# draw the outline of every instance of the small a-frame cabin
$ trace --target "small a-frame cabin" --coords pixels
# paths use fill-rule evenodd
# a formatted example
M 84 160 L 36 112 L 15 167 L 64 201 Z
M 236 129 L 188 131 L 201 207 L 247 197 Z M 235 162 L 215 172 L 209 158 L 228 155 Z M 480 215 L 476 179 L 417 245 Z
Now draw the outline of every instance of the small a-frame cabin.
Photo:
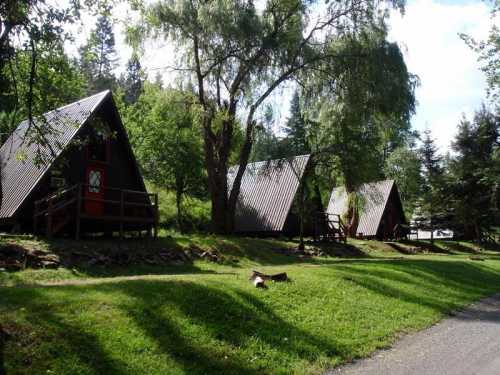
M 361 185 L 358 191 L 361 197 L 362 206 L 358 224 L 356 230 L 357 237 L 378 239 L 382 240 L 400 237 L 405 234 L 405 228 L 407 224 L 402 204 L 397 186 L 394 180 L 384 180 Z M 338 187 L 333 189 L 326 213 L 343 216 L 347 213 L 348 201 L 346 191 L 344 187 Z
M 299 217 L 292 212 L 292 207 L 300 185 L 306 171 L 310 156 L 304 155 L 291 158 L 258 162 L 248 164 L 242 179 L 240 192 L 236 208 L 235 219 L 235 232 L 242 234 L 269 236 L 282 234 L 293 235 L 297 232 Z M 228 172 L 228 184 L 230 190 L 239 166 L 232 166 Z
M 125 231 L 145 231 L 156 235 L 158 220 L 158 204 L 157 195 L 148 193 L 112 95 L 108 90 L 46 113 L 30 125 L 28 121 L 23 121 L 0 148 L 2 203 L 0 209 L 0 226 L 4 229 L 45 234 L 49 236 L 63 234 L 79 237 L 81 233 L 98 233 L 111 234 L 118 231 L 122 237 Z M 44 129 L 46 142 L 32 143 L 34 127 Z

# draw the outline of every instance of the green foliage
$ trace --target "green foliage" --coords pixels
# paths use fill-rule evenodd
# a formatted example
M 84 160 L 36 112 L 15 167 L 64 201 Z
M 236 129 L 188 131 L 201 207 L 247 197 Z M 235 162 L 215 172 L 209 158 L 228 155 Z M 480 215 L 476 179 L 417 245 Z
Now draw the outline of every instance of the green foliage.
M 491 20 L 493 25 L 491 28 L 487 39 L 482 41 L 478 41 L 465 34 L 460 34 L 461 37 L 473 51 L 478 54 L 478 61 L 482 64 L 481 69 L 486 74 L 487 90 L 487 94 L 493 104 L 498 109 L 500 106 L 500 30 L 498 23 L 500 8 L 500 0 L 492 0 L 493 4 L 491 12 Z
M 430 129 L 426 129 L 422 140 L 422 144 L 419 151 L 422 169 L 421 173 L 422 179 L 422 183 L 421 194 L 416 207 L 416 220 L 419 227 L 431 231 L 431 240 L 433 240 L 433 232 L 435 228 L 442 228 L 443 222 L 448 206 L 448 201 L 445 189 L 444 180 L 443 159 L 439 152 L 431 133 Z
M 387 178 L 395 180 L 399 191 L 407 219 L 409 219 L 413 216 L 413 212 L 419 199 L 423 183 L 421 175 L 421 161 L 418 153 L 413 149 L 406 146 L 402 146 L 393 151 L 386 160 L 384 167 L 384 174 Z
M 81 98 L 84 91 L 84 79 L 75 63 L 65 54 L 63 46 L 59 40 L 51 43 L 45 43 L 39 42 L 37 46 L 37 58 L 34 72 L 36 79 L 31 83 L 21 77 L 30 77 L 32 59 L 31 52 L 20 50 L 16 51 L 16 64 L 12 67 L 17 78 L 14 84 L 15 92 L 11 92 L 13 100 L 16 104 L 11 108 L 8 104 L 4 109 L 3 115 L 0 115 L 0 130 L 4 139 L 10 134 L 14 127 L 27 117 L 29 111 L 28 104 L 33 114 L 41 114 Z M 31 97 L 30 103 L 19 99 Z
M 138 55 L 134 53 L 127 63 L 127 69 L 124 76 L 121 79 L 120 84 L 124 91 L 124 99 L 127 104 L 133 104 L 136 102 L 143 91 L 143 85 L 146 78 L 141 66 Z
M 185 194 L 181 203 L 181 207 L 183 226 L 183 230 L 190 232 L 193 231 L 208 231 L 210 222 L 210 203 L 206 200 Z M 148 184 L 148 191 L 158 192 L 159 198 L 160 226 L 168 228 L 174 228 L 178 227 L 178 214 L 176 206 L 176 194 L 174 190 L 168 190 L 152 184 Z
M 291 101 L 290 110 L 290 116 L 286 124 L 285 130 L 291 150 L 293 155 L 301 155 L 310 153 L 310 148 L 308 139 L 309 133 L 308 124 L 307 124 L 301 109 L 299 93 L 295 91 Z
M 86 44 L 80 47 L 80 67 L 86 78 L 87 86 L 87 94 L 93 94 L 108 89 L 113 89 L 116 84 L 116 78 L 113 71 L 116 66 L 117 55 L 115 49 L 115 40 L 110 13 L 112 8 L 108 5 L 102 5 L 100 11 L 94 30 L 92 31 Z
M 184 193 L 198 197 L 205 197 L 205 177 L 203 167 L 203 150 L 199 133 L 197 108 L 193 103 L 193 98 L 191 94 L 183 91 L 170 89 L 162 89 L 146 82 L 143 93 L 134 105 L 124 107 L 122 111 L 134 150 L 144 175 L 149 180 L 156 185 L 176 192 L 176 206 L 178 215 L 178 227 L 183 230 L 182 200 Z
M 325 3 L 325 7 L 316 7 L 314 2 L 269 0 L 263 3 L 263 9 L 257 9 L 253 1 L 232 1 L 222 0 L 215 2 L 183 0 L 159 0 L 144 8 L 143 22 L 131 34 L 136 37 L 143 32 L 175 42 L 178 60 L 176 66 L 180 78 L 194 84 L 195 97 L 202 111 L 202 123 L 207 172 L 212 202 L 214 231 L 231 232 L 242 175 L 250 158 L 257 121 L 253 118 L 269 96 L 287 81 L 316 75 L 318 71 L 329 71 L 328 80 L 334 81 L 347 74 L 360 61 L 364 61 L 366 54 L 364 48 L 359 48 L 353 43 L 340 50 L 336 48 L 337 42 L 348 39 L 355 41 L 363 38 L 362 30 L 385 20 L 386 6 L 377 1 L 365 0 L 354 3 L 346 0 Z M 241 113 L 245 114 L 243 143 L 239 153 L 239 169 L 229 192 L 226 175 L 234 137 L 237 117 Z M 394 108 L 400 104 L 404 105 L 414 95 L 391 95 L 399 84 L 406 88 L 408 77 L 403 74 L 404 80 L 383 83 L 388 86 L 388 102 L 392 102 L 390 113 L 395 113 Z M 402 72 L 387 64 L 387 58 L 400 50 L 389 44 L 371 62 L 376 68 L 385 67 L 379 72 Z M 405 1 L 390 1 L 389 5 L 402 10 Z M 319 10 L 318 18 L 309 16 Z M 363 86 L 370 86 L 367 81 L 361 80 Z M 385 73 L 378 75 L 382 82 Z
M 449 162 L 449 172 L 448 189 L 452 198 L 453 206 L 453 218 L 455 230 L 467 238 L 472 238 L 481 240 L 496 227 L 500 224 L 500 193 L 499 189 L 500 183 L 500 149 L 499 145 L 500 129 L 500 119 L 498 115 L 490 112 L 485 107 L 477 111 L 472 122 L 464 118 L 460 123 L 458 133 L 453 144 L 453 148 L 456 154 Z
M 415 109 L 414 89 L 417 82 L 415 77 L 408 72 L 401 52 L 398 46 L 385 40 L 386 34 L 381 28 L 364 29 L 359 38 L 347 36 L 330 46 L 332 53 L 345 54 L 350 51 L 354 57 L 347 57 L 338 64 L 325 65 L 326 72 L 309 78 L 308 95 L 309 108 L 308 117 L 319 124 L 313 130 L 312 138 L 315 152 L 330 154 L 334 168 L 350 193 L 362 183 L 374 180 L 382 176 L 385 153 L 405 141 L 409 135 L 409 120 Z

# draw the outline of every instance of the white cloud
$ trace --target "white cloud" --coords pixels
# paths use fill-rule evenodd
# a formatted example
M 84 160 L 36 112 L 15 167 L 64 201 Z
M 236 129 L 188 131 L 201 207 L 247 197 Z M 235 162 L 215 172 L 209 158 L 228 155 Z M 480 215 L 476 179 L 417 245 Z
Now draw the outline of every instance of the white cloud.
M 419 76 L 421 84 L 416 93 L 418 102 L 417 113 L 412 122 L 415 129 L 422 130 L 427 126 L 431 129 L 442 151 L 446 151 L 455 133 L 457 124 L 463 113 L 469 116 L 481 105 L 485 95 L 485 78 L 480 70 L 476 54 L 467 47 L 458 34 L 463 32 L 481 40 L 487 36 L 490 25 L 489 9 L 484 2 L 459 2 L 445 3 L 434 0 L 415 0 L 409 2 L 404 17 L 394 11 L 391 15 L 389 39 L 399 42 L 405 51 L 405 57 L 409 70 Z

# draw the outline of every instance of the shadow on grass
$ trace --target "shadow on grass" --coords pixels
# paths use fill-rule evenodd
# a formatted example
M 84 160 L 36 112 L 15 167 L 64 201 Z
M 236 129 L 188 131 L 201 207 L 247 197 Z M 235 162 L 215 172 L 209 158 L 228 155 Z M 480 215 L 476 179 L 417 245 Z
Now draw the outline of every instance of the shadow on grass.
M 221 289 L 184 281 L 135 281 L 126 283 L 108 284 L 90 288 L 106 294 L 122 294 L 131 298 L 117 306 L 127 317 L 126 327 L 115 327 L 127 331 L 127 327 L 133 327 L 153 341 L 156 345 L 132 349 L 145 351 L 172 360 L 181 373 L 192 374 L 222 373 L 227 374 L 253 374 L 270 371 L 268 363 L 283 361 L 281 371 L 289 365 L 282 359 L 285 355 L 312 363 L 321 355 L 330 356 L 349 353 L 341 343 L 328 342 L 286 322 L 256 295 L 237 288 Z M 93 373 L 113 374 L 133 371 L 134 358 L 130 358 L 131 353 L 119 352 L 121 360 L 104 349 L 105 333 L 101 332 L 97 338 L 92 332 L 100 332 L 91 321 L 80 325 L 70 314 L 44 309 L 43 296 L 38 289 L 26 289 L 24 297 L 27 321 L 36 321 L 40 332 L 49 332 L 47 339 L 55 342 L 54 335 L 60 341 L 46 354 L 47 370 L 52 362 L 59 362 L 62 357 L 71 358 L 73 369 L 90 368 Z M 263 358 L 252 359 L 240 353 L 239 348 L 254 345 L 261 348 Z M 82 290 L 74 286 L 61 288 L 61 293 L 77 293 Z M 17 361 L 9 364 L 10 368 L 23 365 Z M 12 353 L 20 348 L 12 346 L 8 352 Z M 267 347 L 271 350 L 271 354 L 265 353 Z M 21 367 L 15 370 L 31 370 Z M 125 361 L 131 361 L 131 366 Z M 146 372 L 146 367 L 140 368 Z
M 46 368 L 65 357 L 72 359 L 75 372 L 83 367 L 95 373 L 127 373 L 148 368 L 142 361 L 142 350 L 147 352 L 160 363 L 177 368 L 183 373 L 196 374 L 216 373 L 233 374 L 249 374 L 273 372 L 289 372 L 287 361 L 298 360 L 313 364 L 317 358 L 337 356 L 344 360 L 351 359 L 355 343 L 344 338 L 327 340 L 313 335 L 283 319 L 261 295 L 266 292 L 224 285 L 224 289 L 210 285 L 184 281 L 163 280 L 139 281 L 79 287 L 72 286 L 50 289 L 54 294 L 46 294 L 47 289 L 5 289 L 5 301 L 10 312 L 23 307 L 26 322 L 36 322 L 36 328 L 50 349 L 45 354 Z M 455 309 L 465 300 L 473 300 L 496 290 L 500 280 L 500 273 L 486 265 L 473 264 L 462 261 L 445 261 L 412 259 L 401 261 L 340 260 L 332 268 L 342 278 L 382 296 L 424 306 L 443 314 Z M 121 339 L 126 340 L 136 335 L 147 338 L 134 346 L 120 347 L 117 352 L 110 352 L 117 343 L 109 343 L 114 339 L 107 336 L 113 330 L 121 330 L 127 333 Z M 67 306 L 57 300 L 83 294 L 89 296 L 82 298 L 83 308 L 92 310 L 91 320 L 82 322 L 75 318 L 80 300 L 76 299 Z M 7 355 L 7 367 L 22 366 L 23 348 L 8 344 L 5 352 L 19 359 L 11 364 Z M 113 303 L 113 315 L 122 318 L 111 323 L 100 317 L 100 304 Z M 262 353 L 262 359 L 251 360 L 243 349 L 254 346 L 254 353 Z M 283 367 L 274 370 L 270 365 Z
M 412 246 L 413 247 L 423 249 L 421 250 L 431 253 L 435 253 L 448 254 L 451 252 L 446 249 L 443 248 L 424 240 L 414 240 L 404 239 L 399 241 L 401 243 L 408 246 Z
M 422 305 L 442 313 L 446 313 L 459 307 L 464 299 L 472 301 L 485 295 L 494 293 L 499 290 L 500 272 L 485 265 L 472 264 L 464 261 L 439 261 L 431 260 L 408 259 L 401 261 L 377 261 L 377 268 L 353 267 L 350 261 L 341 262 L 335 268 L 344 274 L 342 278 L 381 295 L 414 304 Z M 354 263 L 358 265 L 370 262 L 361 260 Z M 417 283 L 419 284 L 419 288 L 412 287 Z

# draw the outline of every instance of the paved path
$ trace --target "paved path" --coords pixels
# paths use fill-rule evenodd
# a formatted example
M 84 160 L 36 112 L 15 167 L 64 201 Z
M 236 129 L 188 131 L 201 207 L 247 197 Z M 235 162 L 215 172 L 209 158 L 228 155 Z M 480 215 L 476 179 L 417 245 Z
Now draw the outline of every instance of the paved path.
M 391 349 L 377 352 L 370 358 L 329 371 L 328 375 L 500 375 L 500 294 L 481 301 L 430 328 L 415 334 L 406 336 L 395 344 Z

